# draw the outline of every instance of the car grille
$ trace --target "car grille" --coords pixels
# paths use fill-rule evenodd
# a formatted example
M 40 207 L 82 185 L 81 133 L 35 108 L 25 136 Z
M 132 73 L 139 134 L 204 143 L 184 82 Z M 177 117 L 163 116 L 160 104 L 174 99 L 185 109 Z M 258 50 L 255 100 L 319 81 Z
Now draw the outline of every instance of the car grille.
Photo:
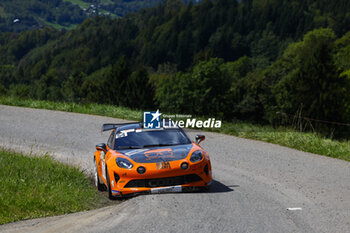
M 124 187 L 126 188 L 143 187 L 151 188 L 169 186 L 181 185 L 202 180 L 198 175 L 194 174 L 189 174 L 191 175 L 178 176 L 174 177 L 170 177 L 154 179 L 144 179 L 132 180 L 127 183 Z

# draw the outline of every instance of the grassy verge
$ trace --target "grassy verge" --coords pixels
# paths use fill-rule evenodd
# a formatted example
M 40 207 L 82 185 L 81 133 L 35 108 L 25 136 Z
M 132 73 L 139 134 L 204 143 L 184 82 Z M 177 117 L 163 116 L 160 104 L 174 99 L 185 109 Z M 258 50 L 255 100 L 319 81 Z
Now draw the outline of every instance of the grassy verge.
M 231 135 L 245 138 L 258 140 L 273 143 L 303 151 L 317 154 L 340 159 L 350 161 L 350 141 L 342 141 L 332 140 L 324 137 L 315 133 L 298 132 L 282 127 L 277 129 L 272 127 L 266 126 L 262 126 L 245 123 L 224 123 L 221 129 L 213 129 L 212 131 Z
M 20 99 L 15 97 L 10 97 L 0 96 L 0 104 L 7 105 L 25 107 L 41 109 L 55 110 L 62 111 L 79 113 L 106 116 L 123 119 L 134 120 L 138 121 L 142 119 L 142 111 L 132 110 L 128 108 L 111 106 L 112 105 L 94 104 L 81 104 L 73 103 L 57 102 L 37 100 Z
M 100 194 L 94 188 L 82 172 L 77 169 L 60 163 L 55 161 L 48 156 L 40 157 L 33 157 L 0 149 L 0 224 L 21 220 L 33 218 L 57 215 L 75 212 L 99 207 L 108 203 L 107 199 Z
M 233 123 L 223 122 L 222 128 L 209 130 L 212 131 L 247 138 L 273 143 L 304 151 L 350 161 L 350 141 L 342 141 L 331 140 L 314 133 L 303 133 L 284 128 L 277 129 L 267 126 L 263 126 L 246 123 Z M 24 100 L 12 97 L 0 97 L 0 104 L 19 106 L 34 108 L 47 109 L 98 115 L 138 121 L 142 120 L 142 110 L 133 110 L 122 107 L 117 107 L 109 105 L 93 104 L 81 104 L 31 100 Z

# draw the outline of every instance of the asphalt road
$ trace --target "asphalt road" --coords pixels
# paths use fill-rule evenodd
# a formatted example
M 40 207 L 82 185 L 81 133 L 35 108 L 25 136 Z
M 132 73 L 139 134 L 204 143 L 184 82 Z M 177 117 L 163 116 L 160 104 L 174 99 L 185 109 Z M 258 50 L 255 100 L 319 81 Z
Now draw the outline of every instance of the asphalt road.
M 188 193 L 145 195 L 129 199 L 121 204 L 90 211 L 61 216 L 23 221 L 0 226 L 0 232 L 204 232 L 274 232 L 278 233 L 293 232 L 316 232 L 343 233 L 350 232 L 350 163 L 343 161 L 303 152 L 271 144 L 219 134 L 204 132 L 206 140 L 200 144 L 211 154 L 214 182 L 211 192 L 204 193 Z M 121 120 L 103 117 L 70 113 L 3 106 L 0 105 L 0 145 L 28 152 L 52 153 L 58 160 L 79 166 L 87 173 L 92 172 L 92 157 L 95 144 L 106 141 L 108 136 L 99 132 L 102 123 L 111 122 L 120 122 Z M 190 137 L 194 138 L 195 132 L 189 132 Z

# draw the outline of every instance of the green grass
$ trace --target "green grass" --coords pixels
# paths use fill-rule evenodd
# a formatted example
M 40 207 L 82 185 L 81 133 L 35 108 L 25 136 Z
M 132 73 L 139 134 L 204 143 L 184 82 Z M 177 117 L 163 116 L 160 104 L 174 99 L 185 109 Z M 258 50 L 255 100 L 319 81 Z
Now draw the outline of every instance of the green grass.
M 83 8 L 87 9 L 89 8 L 91 4 L 96 5 L 96 3 L 93 3 L 85 2 L 81 0 L 62 0 L 65 2 L 71 2 L 73 4 L 78 5 L 82 10 Z M 112 18 L 116 18 L 119 17 L 115 14 L 100 8 L 97 10 L 103 14 L 111 13 L 110 14 L 110 15 Z M 106 5 L 111 4 L 114 2 L 105 0 L 100 2 L 101 5 Z
M 285 146 L 299 150 L 327 156 L 344 160 L 350 161 L 350 141 L 343 141 L 331 140 L 315 133 L 307 133 L 297 132 L 287 128 L 280 128 L 276 129 L 269 126 L 263 126 L 239 122 L 234 123 L 224 122 L 220 129 L 211 129 L 207 130 L 236 136 L 268 142 Z M 45 101 L 31 100 L 27 100 L 11 97 L 0 97 L 0 104 L 44 109 L 57 110 L 63 111 L 98 115 L 131 120 L 142 121 L 142 110 L 132 110 L 128 108 L 97 104 L 81 104 Z
M 142 118 L 142 111 L 132 110 L 128 108 L 122 107 L 117 107 L 109 105 L 95 104 L 83 104 L 60 102 L 47 101 L 39 100 L 21 99 L 14 97 L 0 96 L 0 104 L 7 105 L 25 107 L 41 109 L 55 110 L 62 111 L 79 113 L 106 116 L 117 118 L 140 121 Z
M 317 154 L 340 159 L 350 161 L 350 141 L 344 141 L 332 140 L 315 133 L 297 132 L 287 128 L 281 127 L 277 129 L 269 126 L 265 126 L 255 125 L 247 123 L 224 123 L 221 129 L 212 129 L 211 131 L 232 135 L 240 137 L 273 143 L 303 151 Z
M 85 1 L 79 0 L 62 0 L 65 2 L 72 2 L 70 3 L 78 5 L 80 8 L 89 8 L 90 5 L 94 3 L 83 2 Z
M 107 199 L 100 194 L 91 184 L 91 183 L 79 169 L 65 165 L 55 161 L 48 156 L 37 157 L 29 156 L 0 149 L 0 224 L 21 220 L 33 218 L 65 214 L 99 207 L 108 203 Z
M 62 0 L 65 2 L 72 2 L 70 3 L 78 5 L 82 8 L 90 8 L 88 7 L 92 4 L 96 5 L 96 3 L 91 3 L 80 0 Z M 103 0 L 99 2 L 99 4 L 104 5 L 113 4 L 113 1 L 107 0 Z
M 79 25 L 77 24 L 72 24 L 68 26 L 61 25 L 56 23 L 52 23 L 47 21 L 44 21 L 45 24 L 52 27 L 56 29 L 63 29 L 70 30 L 74 29 Z

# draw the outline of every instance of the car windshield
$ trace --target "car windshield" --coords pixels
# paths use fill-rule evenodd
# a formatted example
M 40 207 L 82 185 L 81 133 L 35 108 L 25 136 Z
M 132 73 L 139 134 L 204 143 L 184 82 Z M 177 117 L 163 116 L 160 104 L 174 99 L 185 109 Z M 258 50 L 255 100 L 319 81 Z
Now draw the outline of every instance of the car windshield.
M 178 129 L 165 129 L 155 130 L 133 129 L 128 130 L 124 130 L 116 134 L 115 150 L 130 149 L 134 149 L 151 147 L 172 146 L 177 145 L 190 144 L 191 142 L 187 136 L 182 130 Z

